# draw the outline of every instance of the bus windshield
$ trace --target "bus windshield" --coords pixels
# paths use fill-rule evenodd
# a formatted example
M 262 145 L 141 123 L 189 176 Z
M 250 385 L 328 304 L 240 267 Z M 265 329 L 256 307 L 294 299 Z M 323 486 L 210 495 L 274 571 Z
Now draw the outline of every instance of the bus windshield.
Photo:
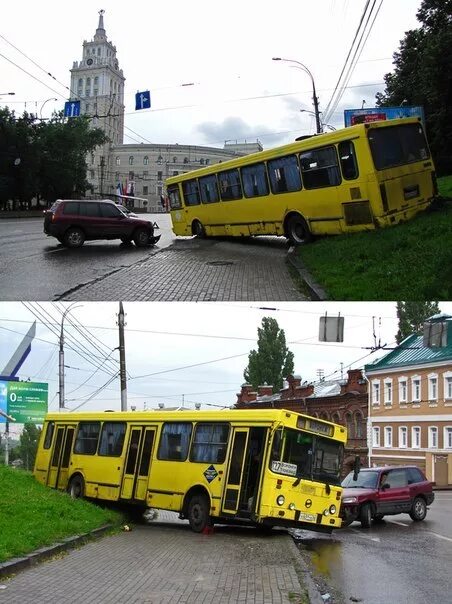
M 421 125 L 412 123 L 382 128 L 374 128 L 369 130 L 368 137 L 371 151 L 375 166 L 377 170 L 382 170 L 388 168 L 404 165 L 416 161 L 423 161 L 429 158 L 430 156 L 426 140 Z
M 286 429 L 276 431 L 273 442 L 271 468 L 274 472 L 311 480 L 329 483 L 335 485 L 340 485 L 340 471 L 343 455 L 343 444 L 336 442 L 324 437 L 293 429 Z

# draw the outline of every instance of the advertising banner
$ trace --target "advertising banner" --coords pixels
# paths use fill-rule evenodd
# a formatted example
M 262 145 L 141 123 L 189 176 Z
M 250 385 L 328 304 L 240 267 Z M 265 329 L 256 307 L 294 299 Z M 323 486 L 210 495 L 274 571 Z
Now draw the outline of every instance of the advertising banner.
M 344 123 L 346 127 L 361 123 L 367 123 L 375 121 L 397 119 L 411 117 L 420 117 L 425 128 L 424 114 L 423 107 L 419 106 L 400 106 L 398 107 L 384 107 L 360 109 L 349 109 L 344 111 Z
M 42 424 L 48 408 L 48 384 L 37 382 L 0 381 L 0 409 L 16 420 L 16 423 L 29 423 Z M 0 423 L 4 423 L 7 419 L 0 414 Z

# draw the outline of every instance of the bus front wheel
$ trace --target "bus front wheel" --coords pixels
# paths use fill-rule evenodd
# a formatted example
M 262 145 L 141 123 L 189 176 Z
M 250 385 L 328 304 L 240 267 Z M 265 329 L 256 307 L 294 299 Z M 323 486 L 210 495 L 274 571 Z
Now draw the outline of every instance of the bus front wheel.
M 210 511 L 210 503 L 208 497 L 202 494 L 197 494 L 192 496 L 188 505 L 188 518 L 191 529 L 195 532 L 200 533 L 207 527 L 211 526 Z
M 68 492 L 72 499 L 84 498 L 84 481 L 82 477 L 76 474 L 70 481 L 68 488 Z
M 312 241 L 312 234 L 307 223 L 303 217 L 299 215 L 294 215 L 289 218 L 287 226 L 287 235 L 289 239 L 293 244 L 297 245 L 305 243 Z
M 192 233 L 199 238 L 205 238 L 206 234 L 205 229 L 201 222 L 197 220 L 195 220 L 192 225 Z

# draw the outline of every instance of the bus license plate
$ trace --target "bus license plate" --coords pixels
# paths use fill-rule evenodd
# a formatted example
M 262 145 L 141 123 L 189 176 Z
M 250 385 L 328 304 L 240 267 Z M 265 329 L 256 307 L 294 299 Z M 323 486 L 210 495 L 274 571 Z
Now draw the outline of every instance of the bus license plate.
M 311 522 L 315 522 L 316 520 L 316 514 L 313 514 L 300 512 L 299 520 L 303 520 Z

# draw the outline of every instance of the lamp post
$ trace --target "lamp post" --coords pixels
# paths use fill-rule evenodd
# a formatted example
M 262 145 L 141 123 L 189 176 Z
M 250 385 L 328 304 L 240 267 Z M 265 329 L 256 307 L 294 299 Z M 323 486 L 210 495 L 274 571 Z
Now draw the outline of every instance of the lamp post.
M 275 57 L 271 60 L 278 61 L 282 61 L 291 63 L 295 63 L 298 69 L 300 69 L 309 75 L 312 83 L 313 95 L 314 110 L 314 114 L 316 119 L 316 129 L 318 134 L 323 132 L 322 125 L 320 120 L 320 116 L 318 98 L 316 92 L 315 84 L 313 76 L 311 72 L 305 65 L 298 61 L 279 57 Z
M 4 93 L 0 93 L 0 96 L 13 95 L 15 95 L 15 92 L 8 92 Z
M 62 316 L 61 325 L 59 344 L 59 410 L 64 409 L 64 344 L 64 320 L 67 314 L 75 308 L 76 309 L 75 302 L 67 307 Z M 78 307 L 82 306 L 80 303 Z
M 337 130 L 336 129 L 335 127 L 329 124 L 327 124 L 323 122 L 321 122 L 322 128 L 325 126 L 329 128 L 333 131 Z M 312 111 L 304 109 L 300 109 L 300 112 L 305 112 L 311 115 L 315 116 L 315 113 Z M 322 113 L 321 111 L 320 114 Z
M 56 98 L 49 98 L 43 103 L 40 109 L 40 118 L 42 121 L 42 111 L 46 103 L 50 101 L 58 101 L 58 99 Z

